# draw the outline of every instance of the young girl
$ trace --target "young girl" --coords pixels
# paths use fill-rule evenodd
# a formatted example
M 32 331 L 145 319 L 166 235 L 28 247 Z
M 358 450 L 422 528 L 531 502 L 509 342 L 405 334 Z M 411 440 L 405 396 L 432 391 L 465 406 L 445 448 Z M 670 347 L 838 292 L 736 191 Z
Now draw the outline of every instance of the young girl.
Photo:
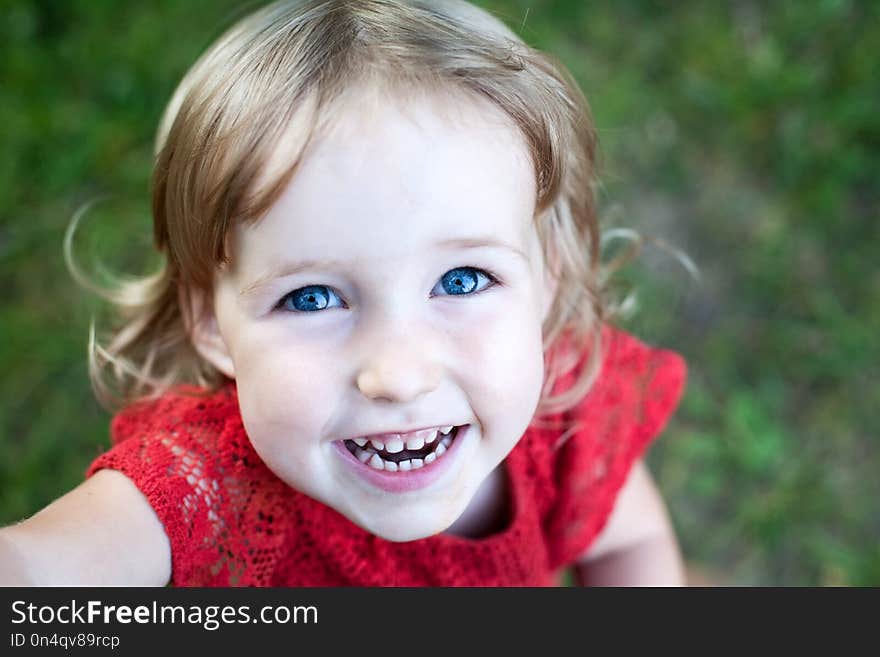
M 90 342 L 92 380 L 101 400 L 125 405 L 112 422 L 113 447 L 94 461 L 83 484 L 28 520 L 0 532 L 1 577 L 6 584 L 304 585 L 547 585 L 572 564 L 584 584 L 682 584 L 679 551 L 665 508 L 640 457 L 678 404 L 686 374 L 680 356 L 645 345 L 611 326 L 593 191 L 596 138 L 584 98 L 563 68 L 527 46 L 489 14 L 458 0 L 282 0 L 246 17 L 218 40 L 185 76 L 169 105 L 159 131 L 153 198 L 156 245 L 166 259 L 159 273 L 112 291 L 125 320 L 106 346 Z

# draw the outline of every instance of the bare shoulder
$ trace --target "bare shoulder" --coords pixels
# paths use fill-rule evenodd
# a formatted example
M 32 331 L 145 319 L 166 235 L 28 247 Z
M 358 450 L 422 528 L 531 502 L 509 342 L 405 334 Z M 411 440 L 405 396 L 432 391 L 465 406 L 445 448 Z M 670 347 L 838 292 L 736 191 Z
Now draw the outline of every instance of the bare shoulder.
M 673 532 L 665 505 L 650 473 L 643 461 L 639 460 L 634 465 L 616 500 L 614 508 L 607 523 L 596 539 L 580 557 L 579 562 L 591 561 L 661 535 Z
M 102 470 L 27 520 L 0 531 L 0 549 L 10 564 L 14 564 L 19 575 L 0 572 L 0 579 L 16 580 L 38 585 L 164 585 L 170 577 L 170 544 L 161 523 L 147 500 L 131 480 L 118 471 Z

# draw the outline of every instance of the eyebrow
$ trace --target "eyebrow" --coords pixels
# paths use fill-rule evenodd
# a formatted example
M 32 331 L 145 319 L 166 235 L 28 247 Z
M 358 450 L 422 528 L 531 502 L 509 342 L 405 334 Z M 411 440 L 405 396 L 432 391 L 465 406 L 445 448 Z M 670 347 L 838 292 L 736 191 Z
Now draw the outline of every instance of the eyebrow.
M 273 280 L 293 275 L 301 271 L 314 268 L 341 269 L 346 265 L 345 261 L 335 259 L 315 260 L 311 259 L 286 264 L 265 274 L 239 291 L 239 296 L 246 296 Z M 491 237 L 479 238 L 457 238 L 438 241 L 435 246 L 448 250 L 459 249 L 493 248 L 507 251 L 519 257 L 528 264 L 530 262 L 528 257 L 521 249 Z

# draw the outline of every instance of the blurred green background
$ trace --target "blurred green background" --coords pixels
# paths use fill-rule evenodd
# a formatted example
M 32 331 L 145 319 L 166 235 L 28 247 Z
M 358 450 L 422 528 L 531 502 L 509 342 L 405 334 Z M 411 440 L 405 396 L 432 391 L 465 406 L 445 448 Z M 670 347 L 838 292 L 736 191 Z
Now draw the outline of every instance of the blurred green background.
M 638 289 L 640 308 L 624 325 L 645 340 L 678 350 L 689 360 L 690 380 L 683 406 L 648 456 L 696 578 L 732 585 L 880 585 L 880 439 L 876 414 L 880 404 L 880 272 L 876 265 L 880 251 L 880 2 L 679 2 L 485 1 L 479 3 L 495 11 L 529 43 L 554 53 L 573 71 L 590 100 L 602 142 L 602 203 L 605 226 L 631 226 L 682 248 L 700 269 L 696 281 L 663 250 L 652 248 L 620 277 Z M 242 2 L 49 0 L 1 3 L 0 40 L 0 266 L 2 280 L 0 450 L 0 524 L 24 518 L 81 481 L 88 461 L 108 445 L 108 415 L 92 400 L 84 358 L 89 320 L 102 307 L 74 284 L 63 265 L 62 240 L 66 225 L 80 204 L 106 193 L 111 197 L 88 215 L 75 246 L 84 267 L 139 274 L 150 267 L 149 179 L 155 126 L 177 81 L 208 43 L 242 12 Z

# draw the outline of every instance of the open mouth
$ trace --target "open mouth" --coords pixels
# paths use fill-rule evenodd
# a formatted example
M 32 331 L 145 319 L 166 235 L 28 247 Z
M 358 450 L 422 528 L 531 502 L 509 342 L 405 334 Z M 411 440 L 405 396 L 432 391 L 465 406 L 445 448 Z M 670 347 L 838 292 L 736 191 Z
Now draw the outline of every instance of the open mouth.
M 345 446 L 358 460 L 374 469 L 392 472 L 416 470 L 423 467 L 442 457 L 457 437 L 460 426 L 449 426 L 418 433 L 418 435 L 405 441 L 398 439 L 386 442 L 370 439 L 343 440 Z

